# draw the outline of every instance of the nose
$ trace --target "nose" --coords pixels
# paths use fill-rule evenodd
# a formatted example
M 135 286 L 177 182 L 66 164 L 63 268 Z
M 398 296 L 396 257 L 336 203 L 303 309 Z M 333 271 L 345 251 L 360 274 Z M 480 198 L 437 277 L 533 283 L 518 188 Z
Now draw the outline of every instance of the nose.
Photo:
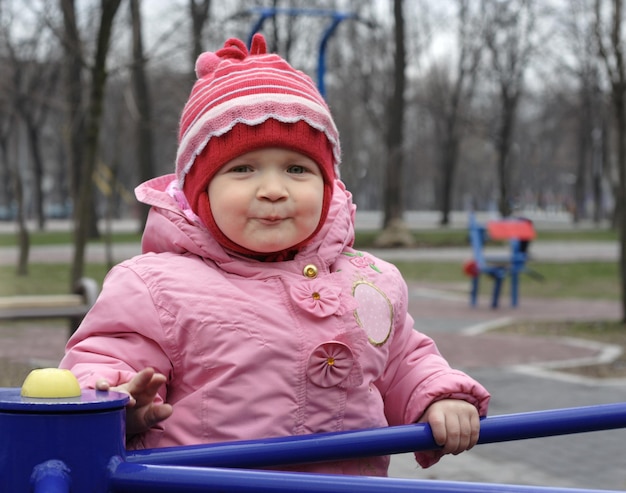
M 273 202 L 286 199 L 288 195 L 288 190 L 284 180 L 280 175 L 280 173 L 273 171 L 266 171 L 262 173 L 257 191 L 257 198 L 271 201 Z

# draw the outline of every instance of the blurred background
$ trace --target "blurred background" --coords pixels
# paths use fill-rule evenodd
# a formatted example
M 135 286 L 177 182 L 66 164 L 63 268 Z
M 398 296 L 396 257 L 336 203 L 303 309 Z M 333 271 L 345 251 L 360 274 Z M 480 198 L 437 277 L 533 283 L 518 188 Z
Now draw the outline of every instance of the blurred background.
M 72 281 L 82 276 L 85 241 L 100 236 L 101 219 L 134 219 L 140 232 L 147 213 L 135 200 L 132 189 L 142 181 L 173 171 L 179 116 L 194 81 L 194 62 L 200 52 L 218 50 L 229 36 L 246 40 L 257 30 L 265 34 L 270 48 L 313 77 L 326 97 L 339 127 L 343 150 L 341 173 L 360 210 L 380 212 L 380 230 L 402 227 L 406 211 L 431 211 L 443 228 L 450 224 L 453 211 L 487 211 L 499 216 L 564 215 L 569 223 L 616 227 L 624 188 L 626 162 L 625 69 L 622 59 L 621 0 L 442 0 L 434 3 L 424 0 L 232 0 L 228 2 L 205 0 L 0 0 L 0 220 L 16 223 L 21 247 L 20 265 L 26 265 L 31 230 L 45 230 L 48 220 L 64 218 L 73 222 L 75 252 Z M 384 246 L 401 246 L 401 240 L 392 236 Z

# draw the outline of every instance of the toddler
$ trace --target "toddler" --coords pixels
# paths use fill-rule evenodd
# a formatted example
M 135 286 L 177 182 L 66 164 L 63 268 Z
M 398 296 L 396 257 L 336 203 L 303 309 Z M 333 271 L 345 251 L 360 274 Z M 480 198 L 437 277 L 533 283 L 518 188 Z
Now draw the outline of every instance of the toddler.
M 274 54 L 267 54 L 265 39 L 256 34 L 249 53 L 242 41 L 231 38 L 217 53 L 203 53 L 196 62 L 197 81 L 182 112 L 175 175 L 161 176 L 137 187 L 137 199 L 152 206 L 142 240 L 142 254 L 115 266 L 105 279 L 100 297 L 68 343 L 61 367 L 72 370 L 82 387 L 126 391 L 131 397 L 127 413 L 127 448 L 153 448 L 349 430 L 428 421 L 440 450 L 416 453 L 417 461 L 426 468 L 448 453 L 456 454 L 475 446 L 479 432 L 479 417 L 486 415 L 489 394 L 478 382 L 449 366 L 430 338 L 416 331 L 408 311 L 407 285 L 394 265 L 353 248 L 355 205 L 338 175 L 340 141 L 331 113 L 311 79 Z M 299 471 L 386 476 L 389 463 L 387 456 L 288 467 Z

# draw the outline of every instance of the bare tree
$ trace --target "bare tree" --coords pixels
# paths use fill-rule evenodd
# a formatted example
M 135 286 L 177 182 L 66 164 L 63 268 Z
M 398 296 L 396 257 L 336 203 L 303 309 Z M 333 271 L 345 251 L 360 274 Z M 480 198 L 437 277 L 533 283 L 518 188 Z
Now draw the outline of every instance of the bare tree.
M 195 82 L 196 79 L 194 70 L 195 64 L 198 57 L 204 50 L 203 36 L 205 28 L 210 16 L 210 11 L 212 0 L 189 0 L 189 11 L 192 24 L 192 50 L 190 54 L 191 58 L 191 65 L 192 69 L 191 74 L 191 81 Z
M 483 0 L 483 18 L 485 25 L 485 41 L 490 54 L 491 73 L 498 88 L 499 101 L 498 116 L 493 136 L 497 153 L 497 170 L 499 194 L 498 203 L 500 213 L 504 216 L 510 215 L 512 207 L 511 186 L 512 148 L 515 123 L 518 110 L 518 104 L 524 88 L 524 76 L 529 64 L 534 47 L 530 39 L 535 26 L 535 14 L 532 0 L 517 0 L 506 2 L 495 0 Z
M 389 102 L 387 117 L 388 123 L 386 138 L 387 156 L 383 202 L 383 210 L 384 214 L 383 225 L 383 231 L 377 240 L 377 244 L 381 246 L 396 246 L 413 244 L 413 240 L 404 223 L 403 162 L 404 127 L 405 105 L 406 67 L 405 24 L 403 9 L 403 0 L 394 0 L 393 4 L 394 16 L 394 44 L 395 48 L 393 90 Z
M 472 0 L 457 0 L 458 8 L 457 33 L 456 38 L 458 57 L 452 74 L 445 66 L 433 66 L 425 92 L 425 105 L 433 118 L 438 152 L 438 175 L 439 208 L 441 212 L 440 224 L 444 226 L 449 224 L 452 207 L 455 177 L 464 125 L 468 123 L 470 108 L 474 94 L 483 45 L 481 39 L 478 15 L 472 15 Z
M 32 177 L 31 184 L 33 205 L 39 229 L 43 229 L 45 224 L 43 183 L 44 167 L 41 142 L 41 134 L 49 112 L 57 80 L 58 68 L 53 51 L 53 47 L 48 48 L 48 52 L 45 57 L 41 56 L 43 48 L 50 45 L 45 38 L 46 31 L 43 24 L 43 17 L 36 18 L 38 24 L 31 35 L 18 41 L 13 40 L 10 22 L 4 24 L 2 31 L 2 40 L 7 56 L 4 62 L 9 76 L 4 81 L 9 84 L 13 109 L 24 127 L 26 139 L 30 153 L 32 168 Z
M 619 269 L 620 273 L 622 312 L 622 322 L 626 324 L 626 159 L 626 67 L 624 58 L 623 47 L 626 40 L 622 30 L 623 16 L 623 0 L 612 0 L 608 2 L 601 0 L 595 0 L 596 33 L 600 55 L 607 73 L 611 89 L 612 108 L 615 119 L 615 126 L 617 150 L 617 170 L 618 180 L 616 198 L 616 210 L 615 214 L 620 243 Z M 610 12 L 607 19 L 604 15 L 604 9 L 607 3 L 610 4 Z
M 31 193 L 31 204 L 34 209 L 39 230 L 45 227 L 43 179 L 44 181 L 44 151 L 42 147 L 42 136 L 48 115 L 53 104 L 59 67 L 54 54 L 54 45 L 50 44 L 46 38 L 48 32 L 45 28 L 43 16 L 36 16 L 37 27 L 27 35 L 14 32 L 13 11 L 0 9 L 0 37 L 4 54 L 3 103 L 4 114 L 2 136 L 2 150 L 8 178 L 8 184 L 17 207 L 19 258 L 17 269 L 18 275 L 26 275 L 28 271 L 28 257 L 30 245 L 30 236 L 26 227 L 26 202 L 24 198 L 24 173 L 29 172 L 27 164 L 31 164 L 29 186 Z M 8 140 L 10 136 L 15 143 L 13 151 L 17 156 L 22 129 L 30 159 L 9 159 L 10 152 Z
M 24 276 L 28 274 L 28 264 L 30 245 L 30 236 L 26 224 L 24 209 L 23 186 L 20 172 L 17 164 L 19 160 L 10 158 L 10 143 L 16 127 L 16 113 L 10 106 L 10 101 L 3 97 L 0 100 L 0 115 L 2 115 L 0 122 L 0 163 L 8 183 L 6 189 L 12 191 L 16 207 L 17 242 L 19 248 L 18 261 L 16 267 L 16 275 L 20 276 Z M 13 210 L 11 202 L 7 201 L 7 209 L 9 213 Z
M 66 117 L 67 154 L 69 163 L 71 197 L 75 205 L 78 201 L 81 178 L 81 168 L 84 158 L 85 124 L 85 118 L 83 104 L 83 48 L 77 23 L 74 0 L 60 0 L 60 6 L 63 16 L 63 29 L 61 35 L 65 56 L 65 62 L 64 77 Z M 78 211 L 75 206 L 74 215 Z
M 43 230 L 45 226 L 44 195 L 43 189 L 44 167 L 44 161 L 42 153 L 41 133 L 46 122 L 50 108 L 49 104 L 59 71 L 59 66 L 49 57 L 50 63 L 37 63 L 34 58 L 20 59 L 15 50 L 10 49 L 13 67 L 13 78 L 15 94 L 15 111 L 24 125 L 26 132 L 26 137 L 31 156 L 32 168 L 32 187 L 35 213 L 39 230 Z
M 578 149 L 576 160 L 572 221 L 576 223 L 587 217 L 587 199 L 590 195 L 593 199 L 593 219 L 596 224 L 603 218 L 603 182 L 607 176 L 604 164 L 604 149 L 608 141 L 608 134 L 606 130 L 608 113 L 605 95 L 601 83 L 601 60 L 599 56 L 595 29 L 594 0 L 576 0 L 570 2 L 570 8 L 559 17 L 564 27 L 564 41 L 572 56 L 563 56 L 562 46 L 558 44 L 552 54 L 558 68 L 556 73 L 570 75 L 577 85 L 577 97 L 572 115 L 577 124 L 577 134 L 574 138 Z M 560 88 L 564 86 L 561 80 L 556 81 Z
M 71 290 L 83 275 L 85 252 L 89 229 L 95 222 L 92 211 L 94 188 L 92 177 L 97 157 L 100 128 L 107 74 L 106 65 L 114 19 L 122 0 L 101 0 L 101 14 L 94 60 L 90 70 L 91 75 L 85 144 L 85 158 L 82 169 L 78 200 L 76 204 L 74 239 L 74 254 L 71 275 Z
M 142 27 L 140 7 L 140 0 L 130 0 L 133 41 L 133 61 L 131 73 L 132 77 L 133 96 L 136 112 L 135 116 L 137 136 L 136 148 L 137 152 L 137 162 L 139 166 L 139 177 L 142 182 L 151 178 L 155 175 L 154 168 L 151 105 L 149 86 L 146 74 L 146 62 L 144 54 L 142 35 Z M 139 228 L 142 232 L 148 214 L 149 206 L 143 204 L 140 208 Z

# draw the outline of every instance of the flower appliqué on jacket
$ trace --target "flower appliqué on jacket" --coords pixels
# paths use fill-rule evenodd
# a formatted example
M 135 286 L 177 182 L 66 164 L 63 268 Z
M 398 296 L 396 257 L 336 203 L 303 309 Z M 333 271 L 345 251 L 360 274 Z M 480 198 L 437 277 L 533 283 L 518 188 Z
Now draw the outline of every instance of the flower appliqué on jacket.
M 379 273 L 382 273 L 379 269 L 375 264 L 374 259 L 367 255 L 362 252 L 357 252 L 353 253 L 347 252 L 343 252 L 343 256 L 344 255 L 348 257 L 350 262 L 357 267 L 362 268 L 370 268 Z
M 347 333 L 339 334 L 334 340 L 322 343 L 315 347 L 308 360 L 307 373 L 310 380 L 316 385 L 323 388 L 337 386 L 341 388 L 351 388 L 359 386 L 363 381 L 363 371 L 358 359 L 367 342 L 365 334 L 360 330 L 354 330 Z
M 341 287 L 331 282 L 327 278 L 323 281 L 320 279 L 296 284 L 291 287 L 291 295 L 293 300 L 304 310 L 311 314 L 321 318 L 335 314 L 339 309 L 341 305 L 340 295 L 341 291 Z

